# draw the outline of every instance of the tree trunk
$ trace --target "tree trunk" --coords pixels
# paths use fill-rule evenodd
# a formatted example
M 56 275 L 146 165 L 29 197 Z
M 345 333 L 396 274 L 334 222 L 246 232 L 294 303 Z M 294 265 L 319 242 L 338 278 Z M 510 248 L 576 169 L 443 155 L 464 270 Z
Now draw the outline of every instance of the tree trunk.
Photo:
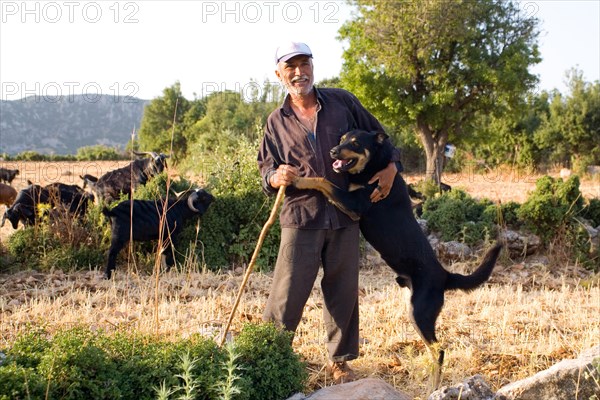
M 432 131 L 429 126 L 423 123 L 418 123 L 417 133 L 420 138 L 425 150 L 426 160 L 426 180 L 432 180 L 438 185 L 441 183 L 444 164 L 444 155 L 448 134 L 444 131 Z

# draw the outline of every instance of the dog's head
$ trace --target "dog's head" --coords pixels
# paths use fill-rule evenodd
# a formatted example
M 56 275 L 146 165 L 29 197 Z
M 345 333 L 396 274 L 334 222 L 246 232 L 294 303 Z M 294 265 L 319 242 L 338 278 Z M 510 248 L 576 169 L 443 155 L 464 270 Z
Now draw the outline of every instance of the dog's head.
M 333 167 L 334 171 L 338 173 L 347 172 L 353 174 L 358 174 L 362 172 L 369 162 L 373 154 L 383 143 L 389 136 L 382 132 L 369 132 L 361 130 L 352 130 L 341 137 L 339 144 L 330 150 L 330 155 L 334 160 Z

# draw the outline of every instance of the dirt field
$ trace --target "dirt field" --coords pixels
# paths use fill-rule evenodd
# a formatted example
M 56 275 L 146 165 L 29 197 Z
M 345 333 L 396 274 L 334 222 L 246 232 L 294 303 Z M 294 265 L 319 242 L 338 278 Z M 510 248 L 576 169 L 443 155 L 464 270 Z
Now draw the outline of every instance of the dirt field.
M 544 369 L 564 358 L 574 357 L 581 351 L 598 344 L 600 335 L 600 278 L 570 264 L 552 269 L 534 261 L 511 260 L 504 256 L 495 270 L 489 284 L 471 293 L 448 293 L 438 324 L 438 335 L 447 351 L 443 384 L 450 384 L 479 373 L 496 388 Z M 159 279 L 137 273 L 134 267 L 120 266 L 114 279 L 106 282 L 97 270 L 66 274 L 61 271 L 46 273 L 27 271 L 9 275 L 0 275 L 0 348 L 9 345 L 16 335 L 31 323 L 52 330 L 79 324 L 110 330 L 134 330 L 174 338 L 187 336 L 193 333 L 218 334 L 229 316 L 244 271 L 240 269 L 219 274 L 194 270 L 161 275 Z M 371 257 L 364 265 L 360 276 L 361 334 L 361 357 L 352 363 L 360 377 L 379 377 L 416 399 L 425 399 L 431 361 L 408 319 L 408 291 L 395 285 L 393 273 L 376 257 Z M 294 340 L 294 348 L 308 364 L 310 376 L 309 391 L 332 384 L 323 367 L 326 359 L 322 313 L 322 295 L 317 281 Z M 533 188 L 537 177 L 499 173 L 495 177 L 465 174 L 445 176 L 444 181 L 475 196 L 505 202 L 511 200 L 522 202 Z M 21 174 L 14 183 L 17 188 L 25 187 L 27 179 L 40 184 L 58 181 L 80 184 L 79 174 L 98 175 L 127 163 L 98 162 L 94 163 L 0 163 L 4 167 L 21 169 Z M 271 275 L 255 273 L 251 278 L 236 314 L 232 329 L 237 332 L 246 321 L 259 321 L 271 284 Z M 600 197 L 600 181 L 583 180 L 581 188 L 586 197 Z M 446 266 L 453 271 L 464 272 L 472 269 L 477 259 Z M 2 228 L 0 239 L 4 240 L 13 231 L 9 225 Z M 407 175 L 407 181 L 414 182 L 422 177 Z

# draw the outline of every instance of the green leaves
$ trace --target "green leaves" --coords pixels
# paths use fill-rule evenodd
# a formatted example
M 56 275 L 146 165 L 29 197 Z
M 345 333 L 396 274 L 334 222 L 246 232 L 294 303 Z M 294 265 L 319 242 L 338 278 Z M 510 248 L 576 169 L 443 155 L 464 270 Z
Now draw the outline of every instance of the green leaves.
M 52 337 L 42 329 L 30 330 L 17 339 L 12 348 L 2 350 L 4 357 L 0 364 L 0 400 L 20 398 L 85 399 L 152 399 L 156 398 L 201 399 L 282 399 L 302 389 L 307 376 L 304 365 L 292 350 L 290 333 L 277 329 L 271 324 L 245 326 L 233 346 L 220 349 L 214 341 L 197 335 L 174 342 L 157 337 L 131 333 L 108 333 L 77 327 L 58 331 Z
M 340 31 L 340 39 L 348 41 L 341 78 L 342 85 L 355 93 L 364 104 L 385 124 L 396 127 L 408 124 L 416 126 L 425 147 L 428 160 L 428 170 L 431 174 L 435 169 L 433 160 L 437 159 L 448 140 L 455 141 L 471 133 L 471 126 L 477 112 L 501 114 L 504 109 L 515 102 L 536 83 L 536 77 L 527 71 L 530 66 L 540 61 L 536 43 L 537 37 L 536 20 L 522 15 L 516 2 L 487 0 L 442 2 L 433 0 L 404 2 L 394 1 L 356 0 L 357 17 L 344 25 Z

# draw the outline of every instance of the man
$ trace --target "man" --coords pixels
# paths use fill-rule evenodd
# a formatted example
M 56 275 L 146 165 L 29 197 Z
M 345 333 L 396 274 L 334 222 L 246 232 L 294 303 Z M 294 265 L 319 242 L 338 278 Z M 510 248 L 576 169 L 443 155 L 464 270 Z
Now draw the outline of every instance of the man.
M 358 357 L 359 329 L 358 288 L 359 225 L 330 204 L 322 194 L 311 190 L 297 190 L 290 186 L 296 176 L 325 177 L 340 187 L 348 188 L 347 176 L 333 172 L 329 150 L 336 145 L 343 134 L 353 129 L 376 130 L 383 131 L 382 125 L 360 103 L 354 95 L 341 89 L 318 89 L 314 87 L 312 52 L 306 44 L 293 42 L 279 47 L 276 51 L 276 76 L 289 92 L 282 106 L 271 113 L 267 121 L 265 132 L 259 151 L 258 160 L 264 192 L 274 194 L 280 186 L 286 186 L 286 197 L 280 214 L 281 240 L 272 286 L 263 317 L 264 321 L 274 321 L 293 333 L 299 324 L 305 304 L 309 297 L 320 266 L 324 266 L 321 284 L 325 303 L 324 314 L 329 356 L 328 368 L 336 383 L 350 382 L 356 378 L 347 362 Z M 394 161 L 372 178 L 379 181 L 379 188 L 373 192 L 372 201 L 382 200 L 389 192 L 398 168 Z M 399 161 L 399 152 L 393 160 Z

